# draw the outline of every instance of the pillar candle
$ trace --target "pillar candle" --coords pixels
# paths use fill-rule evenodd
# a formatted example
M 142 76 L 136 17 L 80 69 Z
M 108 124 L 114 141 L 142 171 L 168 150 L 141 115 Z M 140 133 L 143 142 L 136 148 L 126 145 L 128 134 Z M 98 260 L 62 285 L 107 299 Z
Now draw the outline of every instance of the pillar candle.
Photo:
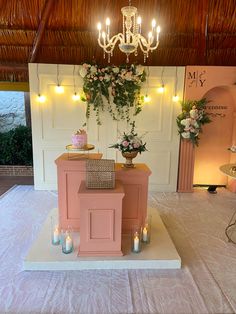
M 66 251 L 70 251 L 72 247 L 72 240 L 70 236 L 68 235 L 66 238 Z
M 146 242 L 148 239 L 148 232 L 146 227 L 144 227 L 142 235 L 144 237 L 142 237 L 144 242 Z
M 134 251 L 139 251 L 139 240 L 138 236 L 135 236 L 134 239 Z
M 54 230 L 53 235 L 53 239 L 54 243 L 60 242 L 59 241 L 59 231 L 57 226 Z

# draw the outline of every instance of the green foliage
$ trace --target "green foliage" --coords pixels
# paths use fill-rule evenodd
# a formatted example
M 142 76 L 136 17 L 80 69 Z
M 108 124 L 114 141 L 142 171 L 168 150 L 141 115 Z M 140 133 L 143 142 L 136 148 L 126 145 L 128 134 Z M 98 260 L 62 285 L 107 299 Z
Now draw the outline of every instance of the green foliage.
M 193 144 L 194 145 L 198 146 L 199 142 L 199 133 L 202 133 L 202 126 L 207 123 L 210 123 L 211 121 L 207 113 L 205 112 L 207 101 L 204 97 L 203 99 L 191 101 L 193 100 L 189 100 L 183 101 L 181 103 L 182 108 L 182 112 L 178 115 L 176 120 L 178 128 L 178 131 L 182 138 L 189 139 Z
M 0 165 L 33 165 L 32 148 L 32 141 L 31 128 L 24 126 L 19 126 L 14 129 L 4 133 L 0 133 Z
M 85 96 L 81 99 L 87 102 L 86 118 L 89 118 L 91 109 L 91 105 L 96 114 L 96 120 L 98 125 L 101 125 L 100 113 L 105 110 L 104 99 L 107 99 L 108 107 L 107 109 L 114 120 L 125 120 L 129 122 L 132 115 L 136 115 L 142 111 L 142 100 L 140 96 L 141 85 L 146 79 L 146 74 L 143 67 L 134 65 L 123 65 L 118 67 L 114 66 L 101 67 L 97 65 L 83 64 L 80 74 L 84 79 L 83 89 Z

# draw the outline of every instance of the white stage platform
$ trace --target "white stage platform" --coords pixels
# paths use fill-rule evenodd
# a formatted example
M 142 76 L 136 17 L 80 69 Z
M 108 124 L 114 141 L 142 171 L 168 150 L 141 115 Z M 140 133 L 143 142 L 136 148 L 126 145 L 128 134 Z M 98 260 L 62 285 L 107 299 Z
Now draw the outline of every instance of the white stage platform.
M 32 246 L 24 261 L 24 270 L 29 271 L 43 271 L 76 270 L 99 269 L 177 269 L 181 268 L 181 259 L 177 252 L 173 243 L 156 209 L 149 208 L 149 212 L 152 216 L 152 227 L 151 240 L 150 244 L 143 244 L 141 253 L 135 253 L 131 252 L 131 241 L 129 236 L 123 236 L 122 241 L 122 250 L 125 256 L 119 257 L 78 257 L 79 236 L 78 232 L 73 234 L 74 246 L 74 251 L 70 254 L 63 254 L 60 246 L 53 246 L 51 243 L 51 234 L 50 227 L 52 215 L 56 217 L 58 210 L 54 209 L 50 212 L 42 228 L 38 237 Z

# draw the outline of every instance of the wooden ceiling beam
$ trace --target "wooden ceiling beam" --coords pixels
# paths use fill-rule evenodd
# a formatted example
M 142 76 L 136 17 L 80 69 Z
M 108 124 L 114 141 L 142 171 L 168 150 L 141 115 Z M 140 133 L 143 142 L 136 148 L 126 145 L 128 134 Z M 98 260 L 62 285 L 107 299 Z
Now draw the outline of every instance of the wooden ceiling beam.
M 29 62 L 32 63 L 35 61 L 40 45 L 42 38 L 48 19 L 49 15 L 51 11 L 52 6 L 54 2 L 54 0 L 46 0 L 44 8 L 42 18 L 40 22 L 34 42 L 30 58 L 29 57 Z
M 0 63 L 0 71 L 28 71 L 28 67 L 27 64 L 23 64 L 9 63 L 5 63 L 7 64 Z

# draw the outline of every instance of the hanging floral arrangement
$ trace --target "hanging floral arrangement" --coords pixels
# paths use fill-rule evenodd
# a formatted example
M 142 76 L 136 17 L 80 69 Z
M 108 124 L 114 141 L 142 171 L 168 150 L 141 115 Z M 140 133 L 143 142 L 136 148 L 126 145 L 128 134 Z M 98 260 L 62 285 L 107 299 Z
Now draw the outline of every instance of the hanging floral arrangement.
M 208 115 L 205 110 L 206 108 L 207 101 L 205 98 L 197 101 L 195 99 L 194 101 L 190 100 L 183 101 L 181 104 L 182 108 L 182 112 L 178 115 L 176 121 L 177 121 L 178 131 L 182 138 L 187 139 L 189 139 L 193 144 L 194 145 L 198 146 L 199 140 L 199 135 L 202 131 L 202 125 L 207 124 L 205 123 L 210 123 L 211 121 Z
M 107 109 L 114 120 L 125 120 L 129 122 L 132 115 L 137 115 L 142 109 L 142 99 L 140 95 L 141 85 L 146 79 L 146 74 L 144 68 L 141 66 L 132 65 L 126 66 L 112 66 L 102 67 L 95 64 L 93 65 L 84 63 L 80 71 L 80 74 L 84 81 L 83 86 L 84 97 L 81 99 L 87 103 L 86 116 L 88 119 L 92 108 L 96 113 L 96 121 L 99 126 L 101 123 L 100 113 Z

